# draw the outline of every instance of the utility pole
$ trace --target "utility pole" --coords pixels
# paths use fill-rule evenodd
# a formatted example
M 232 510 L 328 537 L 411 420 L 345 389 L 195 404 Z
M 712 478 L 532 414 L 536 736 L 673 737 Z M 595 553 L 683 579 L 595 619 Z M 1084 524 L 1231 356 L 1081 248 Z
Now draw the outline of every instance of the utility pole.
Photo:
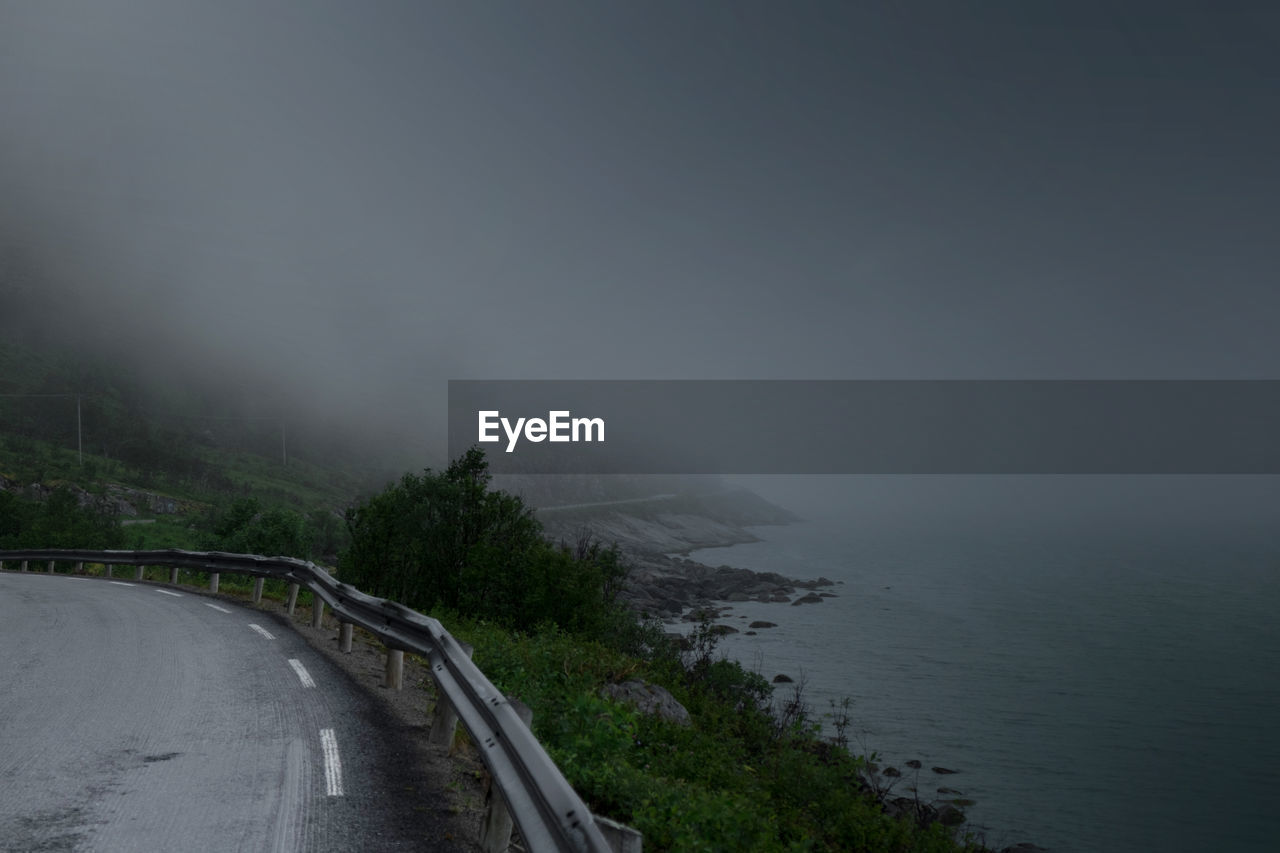
M 81 412 L 81 394 L 76 394 L 77 412 L 77 435 L 78 453 L 79 467 L 83 467 L 82 429 Z
M 287 468 L 287 455 L 286 432 L 286 427 L 283 417 L 280 421 L 282 448 L 282 464 Z

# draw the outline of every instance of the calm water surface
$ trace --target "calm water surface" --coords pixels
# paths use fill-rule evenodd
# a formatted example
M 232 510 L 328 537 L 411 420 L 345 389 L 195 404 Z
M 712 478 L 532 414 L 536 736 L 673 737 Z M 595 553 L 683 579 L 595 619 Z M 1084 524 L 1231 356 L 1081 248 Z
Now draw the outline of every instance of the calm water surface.
M 806 677 L 809 702 L 820 712 L 844 695 L 853 698 L 855 746 L 905 770 L 900 791 L 915 783 L 923 796 L 945 785 L 978 802 L 967 813 L 994 846 L 1030 840 L 1057 851 L 1280 851 L 1280 636 L 1276 627 L 1280 596 L 1280 561 L 1271 529 L 1255 526 L 1214 532 L 1159 525 L 1061 525 L 1031 530 L 1024 522 L 863 528 L 845 519 L 756 528 L 760 543 L 694 552 L 694 560 L 838 580 L 835 597 L 816 605 L 737 603 L 726 621 L 745 631 L 749 620 L 766 619 L 780 627 L 726 637 L 720 648 L 771 679 L 777 673 Z M 902 764 L 913 757 L 925 764 L 917 779 Z M 957 769 L 955 776 L 934 775 L 933 765 Z

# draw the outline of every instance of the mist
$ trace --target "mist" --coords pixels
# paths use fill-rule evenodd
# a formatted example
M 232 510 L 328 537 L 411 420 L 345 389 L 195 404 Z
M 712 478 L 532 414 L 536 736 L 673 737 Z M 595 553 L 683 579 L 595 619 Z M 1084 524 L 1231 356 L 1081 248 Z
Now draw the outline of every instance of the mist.
M 4 2 L 0 4 L 0 302 L 9 331 L 113 360 L 151 381 L 200 390 L 256 412 L 283 410 L 399 452 L 408 468 L 442 461 L 447 379 L 806 378 L 1275 378 L 1280 307 L 1276 270 L 1278 12 L 1262 8 L 1200 16 L 1157 6 L 1117 11 L 1104 4 L 899 7 L 888 4 L 468 4 L 111 0 Z

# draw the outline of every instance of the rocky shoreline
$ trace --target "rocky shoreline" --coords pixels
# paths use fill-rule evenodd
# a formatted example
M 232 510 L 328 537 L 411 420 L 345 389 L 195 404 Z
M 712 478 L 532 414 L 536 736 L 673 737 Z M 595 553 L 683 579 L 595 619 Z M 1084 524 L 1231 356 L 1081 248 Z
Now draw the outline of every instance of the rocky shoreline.
M 691 551 L 761 541 L 746 527 L 790 523 L 799 519 L 753 495 L 748 500 L 739 495 L 731 499 L 729 512 L 713 498 L 692 509 L 682 503 L 645 499 L 624 507 L 612 502 L 591 507 L 576 505 L 570 511 L 542 510 L 538 514 L 549 537 L 572 543 L 586 533 L 605 543 L 616 543 L 633 568 L 622 596 L 638 613 L 659 618 L 664 622 L 714 620 L 727 615 L 734 603 L 752 601 L 796 606 L 820 603 L 836 593 L 821 591 L 836 584 L 827 578 L 799 579 L 724 565 L 712 566 L 688 558 Z M 938 823 L 953 829 L 967 822 L 964 811 L 972 802 L 950 787 L 938 787 L 936 796 L 894 796 L 894 783 L 905 774 L 893 766 L 881 769 L 872 763 L 869 787 L 886 813 L 926 826 Z M 978 848 L 991 853 L 1049 853 L 1045 848 L 1025 842 L 1007 846 Z M 748 635 L 760 628 L 775 627 L 775 623 L 759 620 L 749 624 Z M 713 633 L 736 633 L 738 629 L 725 624 L 714 624 Z M 934 766 L 934 774 L 950 774 L 957 771 Z M 781 674 L 773 682 L 785 684 L 793 679 Z M 920 761 L 908 761 L 906 767 L 919 769 Z
M 791 523 L 800 519 L 747 491 L 729 490 L 709 494 L 636 500 L 626 507 L 614 501 L 593 506 L 576 505 L 562 511 L 554 507 L 541 509 L 538 516 L 550 538 L 571 542 L 585 534 L 605 543 L 616 543 L 632 567 L 622 598 L 638 612 L 670 622 L 692 612 L 709 612 L 714 616 L 724 604 L 749 601 L 785 604 L 819 603 L 824 596 L 813 591 L 835 585 L 828 578 L 794 579 L 772 572 L 759 572 L 727 565 L 712 566 L 686 557 L 695 550 L 760 541 L 747 527 Z
M 833 594 L 817 594 L 814 590 L 835 585 L 830 579 L 794 579 L 772 572 L 760 572 L 723 565 L 713 567 L 687 558 L 657 554 L 629 553 L 634 566 L 623 597 L 636 611 L 670 621 L 678 618 L 695 619 L 690 611 L 706 613 L 714 619 L 725 604 L 750 601 L 796 605 L 818 603 Z M 800 590 L 810 591 L 795 598 Z

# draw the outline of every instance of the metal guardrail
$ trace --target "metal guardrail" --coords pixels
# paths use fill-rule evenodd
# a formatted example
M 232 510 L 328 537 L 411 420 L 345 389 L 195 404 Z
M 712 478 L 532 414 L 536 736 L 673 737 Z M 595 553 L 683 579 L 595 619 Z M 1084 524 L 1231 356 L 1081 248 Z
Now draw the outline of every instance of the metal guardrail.
M 397 603 L 369 595 L 341 582 L 313 563 L 292 558 L 178 550 L 109 551 L 44 549 L 0 551 L 0 565 L 8 561 L 47 561 L 96 563 L 105 565 L 164 566 L 214 573 L 229 573 L 284 580 L 306 588 L 330 607 L 339 619 L 365 628 L 387 646 L 426 657 L 439 689 L 469 733 L 500 790 L 529 851 L 584 851 L 606 853 L 611 849 L 591 813 L 505 697 L 472 662 L 439 621 Z

